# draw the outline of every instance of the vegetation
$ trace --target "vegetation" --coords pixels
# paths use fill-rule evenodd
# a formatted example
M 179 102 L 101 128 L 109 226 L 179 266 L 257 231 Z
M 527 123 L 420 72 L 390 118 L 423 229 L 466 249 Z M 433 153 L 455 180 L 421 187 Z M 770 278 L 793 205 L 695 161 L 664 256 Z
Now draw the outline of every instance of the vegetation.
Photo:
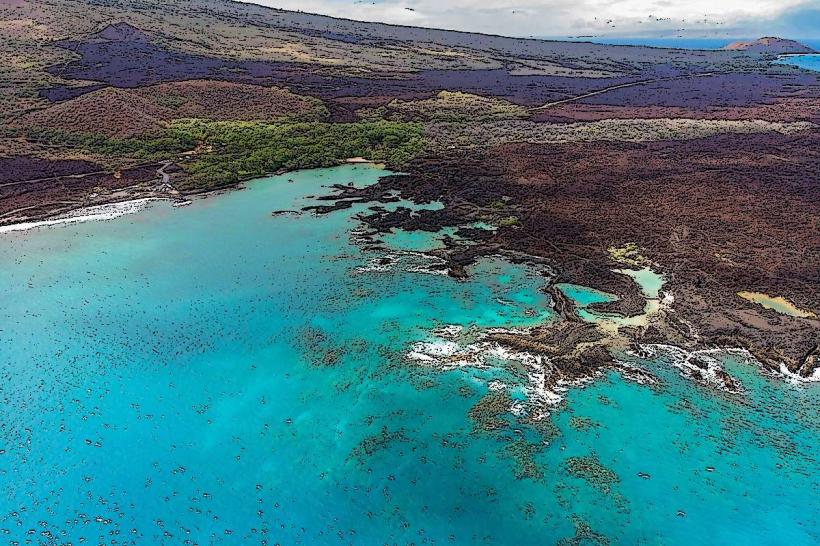
M 223 122 L 207 122 L 196 120 L 173 123 L 172 130 L 188 135 L 207 149 L 206 153 L 194 156 L 181 166 L 191 175 L 190 184 L 200 189 L 233 183 L 245 178 L 257 176 L 282 169 L 296 169 L 332 166 L 349 157 L 363 157 L 398 168 L 423 151 L 425 144 L 421 125 L 387 121 L 333 124 L 316 122 L 304 123 Z
M 614 246 L 609 247 L 608 251 L 613 260 L 630 266 L 639 268 L 651 265 L 651 262 L 642 254 L 639 246 L 635 242 L 630 242 L 620 247 Z
M 245 179 L 284 169 L 297 169 L 333 166 L 350 157 L 363 157 L 399 168 L 424 150 L 425 142 L 421 124 L 382 121 L 350 123 L 301 122 L 303 123 L 181 120 L 172 123 L 161 135 L 120 139 L 93 134 L 73 133 L 52 130 L 32 129 L 27 132 L 29 140 L 52 146 L 72 147 L 111 157 L 156 160 L 174 157 L 185 152 L 196 151 L 179 162 L 189 175 L 180 189 L 209 189 L 229 185 Z
M 510 216 L 501 219 L 497 222 L 499 226 L 506 227 L 516 226 L 520 225 L 519 219 L 515 216 Z
M 125 139 L 109 137 L 103 135 L 87 133 L 71 133 L 59 130 L 39 128 L 29 128 L 24 132 L 28 140 L 39 144 L 56 147 L 71 148 L 76 148 L 104 156 L 115 158 L 134 158 L 150 160 L 157 160 L 166 158 L 196 147 L 197 141 L 190 133 L 172 128 L 158 135 L 143 136 Z
M 359 110 L 358 115 L 364 119 L 386 119 L 396 121 L 420 121 L 465 122 L 491 121 L 525 119 L 529 117 L 529 112 L 526 108 L 497 97 L 487 97 L 461 92 L 441 91 L 435 96 L 428 99 L 407 101 L 399 99 L 394 99 L 384 106 L 371 109 L 366 108 Z

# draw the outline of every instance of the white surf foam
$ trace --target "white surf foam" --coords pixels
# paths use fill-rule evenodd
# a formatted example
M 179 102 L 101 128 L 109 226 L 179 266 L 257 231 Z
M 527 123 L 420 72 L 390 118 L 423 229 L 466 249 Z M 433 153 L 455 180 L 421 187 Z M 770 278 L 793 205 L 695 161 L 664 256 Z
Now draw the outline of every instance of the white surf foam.
M 0 226 L 0 233 L 23 231 L 35 228 L 92 221 L 103 221 L 138 212 L 144 209 L 149 202 L 167 200 L 167 198 L 143 198 L 134 200 L 93 206 L 82 208 L 52 219 Z

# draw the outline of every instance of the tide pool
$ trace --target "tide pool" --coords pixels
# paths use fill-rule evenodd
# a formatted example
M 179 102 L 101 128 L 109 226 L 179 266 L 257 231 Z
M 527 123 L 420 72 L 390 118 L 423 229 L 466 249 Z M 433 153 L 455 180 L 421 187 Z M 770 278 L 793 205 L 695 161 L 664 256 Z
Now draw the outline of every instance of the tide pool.
M 653 360 L 619 356 L 659 374 L 662 384 L 651 387 L 628 382 L 615 373 L 567 393 L 565 404 L 542 421 L 529 420 L 524 377 L 511 365 L 441 370 L 405 358 L 412 345 L 431 339 L 433 329 L 457 325 L 469 332 L 498 327 L 528 327 L 553 319 L 543 272 L 494 257 L 471 266 L 467 282 L 423 271 L 416 253 L 401 255 L 401 244 L 368 251 L 356 243 L 367 203 L 328 214 L 270 215 L 312 204 L 334 184 L 370 185 L 387 172 L 364 164 L 261 178 L 242 190 L 198 200 L 181 209 L 159 201 L 137 213 L 106 220 L 0 234 L 0 478 L 0 537 L 6 542 L 45 544 L 398 544 L 604 544 L 815 544 L 818 540 L 819 388 L 761 376 L 754 364 L 729 359 L 727 365 L 745 387 L 745 395 L 724 395 L 685 381 L 663 353 Z M 502 395 L 521 402 L 518 415 L 501 407 L 496 428 L 478 427 L 475 407 L 496 409 L 492 402 Z
M 641 290 L 642 294 L 649 299 L 658 299 L 660 296 L 660 292 L 664 282 L 663 276 L 654 271 L 650 267 L 646 267 L 637 270 L 629 269 L 623 269 L 613 270 L 617 273 L 623 274 L 632 277 Z
M 594 311 L 587 309 L 592 304 L 616 301 L 618 297 L 614 295 L 581 285 L 566 283 L 560 283 L 555 286 L 578 307 L 576 311 L 577 316 L 586 321 L 597 323 L 609 329 L 615 329 L 626 326 L 635 327 L 645 326 L 650 316 L 658 312 L 661 304 L 659 299 L 664 281 L 663 276 L 648 267 L 640 269 L 615 269 L 614 272 L 631 277 L 639 287 L 646 301 L 643 313 L 627 317 L 619 315 Z

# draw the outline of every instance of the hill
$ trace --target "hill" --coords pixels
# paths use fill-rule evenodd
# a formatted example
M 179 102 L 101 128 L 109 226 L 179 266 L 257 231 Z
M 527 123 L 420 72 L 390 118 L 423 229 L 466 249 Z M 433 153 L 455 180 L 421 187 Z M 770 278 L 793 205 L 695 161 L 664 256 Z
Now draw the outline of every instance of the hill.
M 723 50 L 742 51 L 753 53 L 762 53 L 779 55 L 784 54 L 816 53 L 813 49 L 796 41 L 792 40 L 775 37 L 765 37 L 750 41 L 737 41 L 724 46 Z
M 444 89 L 499 95 L 521 103 L 535 104 L 627 81 L 754 65 L 750 62 L 721 52 L 705 52 L 524 39 L 358 22 L 220 0 L 195 0 L 92 2 L 80 0 L 18 0 L 0 5 L 0 52 L 7 68 L 0 77 L 0 116 L 8 116 L 83 92 L 93 82 L 122 87 L 195 79 L 221 79 L 239 82 L 283 85 L 324 97 L 389 95 L 395 97 L 429 96 Z
M 24 115 L 13 122 L 14 127 L 33 129 L 45 129 L 93 134 L 122 138 L 161 133 L 172 120 L 192 118 L 211 120 L 268 121 L 283 119 L 317 120 L 327 117 L 327 111 L 319 100 L 297 95 L 285 89 L 212 80 L 191 80 L 158 84 L 137 88 L 125 88 L 105 87 Z

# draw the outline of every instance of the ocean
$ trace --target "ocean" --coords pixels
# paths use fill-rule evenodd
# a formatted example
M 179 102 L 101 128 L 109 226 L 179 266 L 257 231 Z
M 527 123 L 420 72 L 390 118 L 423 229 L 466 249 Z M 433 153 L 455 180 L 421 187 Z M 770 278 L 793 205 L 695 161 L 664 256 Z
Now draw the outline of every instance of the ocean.
M 0 397 L 0 537 L 8 544 L 535 544 L 817 544 L 820 539 L 818 479 L 820 444 L 819 385 L 795 385 L 763 374 L 744 355 L 719 354 L 745 391 L 734 396 L 696 384 L 680 376 L 673 349 L 658 348 L 652 358 L 618 355 L 635 366 L 653 371 L 661 382 L 646 386 L 611 371 L 584 385 L 568 386 L 559 404 L 546 406 L 528 370 L 502 356 L 445 366 L 409 356 L 420 347 L 447 352 L 441 331 L 458 331 L 467 344 L 488 329 L 526 327 L 553 319 L 544 270 L 489 256 L 470 268 L 470 279 L 461 282 L 439 273 L 428 253 L 445 234 L 389 233 L 378 247 L 362 240 L 365 203 L 323 215 L 295 212 L 331 191 L 330 184 L 369 185 L 388 172 L 370 164 L 295 172 L 249 182 L 246 189 L 198 199 L 179 209 L 162 200 L 120 217 L 0 233 Z M 441 207 L 403 202 L 412 208 Z

